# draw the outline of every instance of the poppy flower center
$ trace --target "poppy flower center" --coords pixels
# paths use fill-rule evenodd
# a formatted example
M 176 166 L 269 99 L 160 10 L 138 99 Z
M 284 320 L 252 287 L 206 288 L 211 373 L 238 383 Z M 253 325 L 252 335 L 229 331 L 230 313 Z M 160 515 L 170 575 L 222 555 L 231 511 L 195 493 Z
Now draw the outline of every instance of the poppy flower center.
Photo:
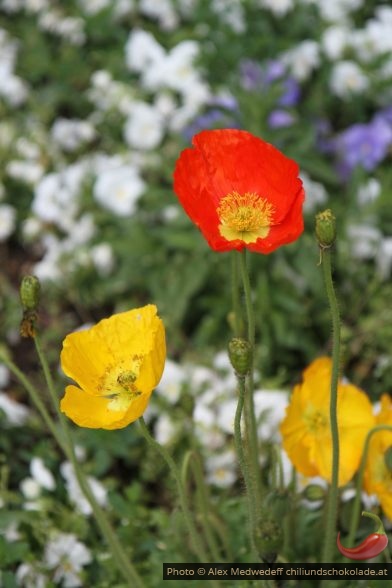
M 109 410 L 118 411 L 126 410 L 131 403 L 132 399 L 142 394 L 138 389 L 135 383 L 139 376 L 140 368 L 143 359 L 143 355 L 135 355 L 128 361 L 123 361 L 115 365 L 110 365 L 106 368 L 105 372 L 101 378 L 101 383 L 99 387 L 101 394 L 110 400 L 107 406 Z
M 304 419 L 307 425 L 309 432 L 314 433 L 320 432 L 320 430 L 325 429 L 328 424 L 326 416 L 318 410 L 311 407 L 305 411 L 304 415 Z
M 229 241 L 237 240 L 241 240 L 247 243 L 254 243 L 257 239 L 266 237 L 269 233 L 274 209 L 273 205 L 264 198 L 255 193 L 250 193 L 240 194 L 234 191 L 223 197 L 217 210 L 218 215 L 221 222 L 219 229 L 221 235 Z

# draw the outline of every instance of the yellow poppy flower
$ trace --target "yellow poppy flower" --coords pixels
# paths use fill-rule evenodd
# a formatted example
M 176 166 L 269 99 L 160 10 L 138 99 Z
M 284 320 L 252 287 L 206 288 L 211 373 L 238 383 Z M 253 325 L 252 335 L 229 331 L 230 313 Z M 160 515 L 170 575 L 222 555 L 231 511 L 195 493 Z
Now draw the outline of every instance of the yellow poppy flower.
M 330 427 L 330 388 L 332 368 L 332 360 L 327 357 L 321 357 L 313 362 L 303 373 L 303 382 L 295 387 L 280 430 L 283 438 L 283 447 L 297 470 L 305 476 L 320 476 L 330 482 L 332 466 L 332 441 Z M 339 486 L 345 485 L 353 476 L 359 465 L 365 438 L 369 430 L 375 424 L 371 404 L 366 394 L 353 385 L 339 380 L 337 408 L 339 437 L 340 443 Z
M 386 465 L 385 455 L 388 449 L 392 449 L 392 432 L 386 431 L 380 431 L 373 434 L 370 442 L 367 461 L 364 478 L 364 487 L 366 492 L 370 494 L 376 494 L 380 501 L 383 510 L 387 517 L 392 520 L 392 470 Z M 392 426 L 392 397 L 385 393 L 381 398 L 381 409 L 376 418 L 376 425 L 382 424 Z
M 61 411 L 79 426 L 90 428 L 117 429 L 122 428 L 139 418 L 145 411 L 152 391 L 159 382 L 162 375 L 166 355 L 165 334 L 163 323 L 157 315 L 157 309 L 153 304 L 148 306 L 117 314 L 102 320 L 90 329 L 72 333 L 65 338 L 61 355 L 61 363 L 64 373 L 75 381 L 79 386 L 71 385 L 66 387 L 65 395 L 61 401 Z

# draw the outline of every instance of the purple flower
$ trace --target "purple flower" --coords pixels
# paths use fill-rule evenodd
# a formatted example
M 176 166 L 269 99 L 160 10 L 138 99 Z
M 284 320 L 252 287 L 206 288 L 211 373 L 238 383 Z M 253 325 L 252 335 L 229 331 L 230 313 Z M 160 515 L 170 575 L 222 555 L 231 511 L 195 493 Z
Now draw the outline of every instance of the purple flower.
M 268 118 L 268 123 L 269 127 L 273 129 L 289 127 L 295 122 L 295 117 L 289 112 L 284 110 L 278 109 L 280 110 L 275 110 L 271 112 Z
M 217 109 L 212 109 L 194 119 L 191 124 L 184 128 L 182 132 L 184 137 L 190 142 L 193 136 L 199 132 L 205 129 L 217 128 L 221 127 L 228 128 L 239 128 L 238 122 L 232 117 Z
M 263 78 L 262 74 L 262 70 L 259 64 L 253 60 L 249 59 L 244 59 L 240 62 L 239 66 L 240 82 L 242 87 L 246 90 L 253 90 L 257 88 L 261 85 Z
M 278 101 L 278 106 L 291 107 L 297 104 L 300 97 L 300 87 L 297 81 L 293 77 L 289 76 L 282 82 L 284 92 Z
M 264 73 L 263 82 L 267 85 L 269 85 L 277 80 L 282 79 L 286 72 L 286 67 L 281 61 L 277 60 L 272 60 L 268 62 L 267 67 Z
M 360 166 L 369 171 L 374 170 L 377 166 L 385 157 L 392 142 L 392 130 L 390 125 L 381 117 L 375 117 L 369 124 L 355 124 L 339 135 L 335 142 L 335 148 L 337 153 L 340 158 L 340 163 L 339 167 L 344 177 L 349 176 L 355 167 Z

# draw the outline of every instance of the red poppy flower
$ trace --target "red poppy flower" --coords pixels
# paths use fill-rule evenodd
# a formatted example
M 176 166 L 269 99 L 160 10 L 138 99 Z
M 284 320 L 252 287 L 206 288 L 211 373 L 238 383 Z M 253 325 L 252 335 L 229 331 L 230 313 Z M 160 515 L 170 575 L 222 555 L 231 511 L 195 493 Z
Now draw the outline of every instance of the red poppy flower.
M 194 148 L 185 149 L 177 160 L 174 176 L 174 190 L 187 214 L 202 232 L 212 249 L 219 251 L 241 250 L 245 247 L 253 251 L 267 254 L 280 246 L 294 241 L 303 231 L 302 205 L 304 198 L 302 183 L 298 176 L 299 166 L 270 144 L 245 131 L 230 129 L 202 131 L 193 138 Z

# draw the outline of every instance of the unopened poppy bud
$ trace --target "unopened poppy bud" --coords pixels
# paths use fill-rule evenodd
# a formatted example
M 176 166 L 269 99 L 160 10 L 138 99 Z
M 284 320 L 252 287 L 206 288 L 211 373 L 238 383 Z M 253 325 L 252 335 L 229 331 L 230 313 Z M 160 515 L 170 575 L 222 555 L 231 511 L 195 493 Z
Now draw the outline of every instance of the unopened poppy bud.
M 326 209 L 325 211 L 321 212 L 316 215 L 316 220 L 315 231 L 318 242 L 321 248 L 330 248 L 333 244 L 336 238 L 336 221 L 335 217 L 330 209 Z
M 35 336 L 35 326 L 37 318 L 37 309 L 39 304 L 40 292 L 40 284 L 38 278 L 31 275 L 23 277 L 20 288 L 20 295 L 23 311 L 23 316 L 20 327 L 20 332 L 21 336 L 26 338 Z
M 392 472 L 392 446 L 390 446 L 386 451 L 384 455 L 384 461 L 387 468 L 389 472 Z
M 228 348 L 229 358 L 232 365 L 237 375 L 243 376 L 247 375 L 250 369 L 252 361 L 252 347 L 250 343 L 246 340 L 241 338 L 233 338 L 229 343 Z
M 29 274 L 28 276 L 23 277 L 20 288 L 20 295 L 23 311 L 36 311 L 39 303 L 40 293 L 40 284 L 38 278 Z
M 326 494 L 325 490 L 322 486 L 315 484 L 310 484 L 304 489 L 303 493 L 303 497 L 307 500 L 311 502 L 316 502 L 324 499 Z
M 282 526 L 272 519 L 265 519 L 260 521 L 260 523 L 253 535 L 254 544 L 260 558 L 267 563 L 274 563 L 274 562 L 283 542 L 283 537 Z

